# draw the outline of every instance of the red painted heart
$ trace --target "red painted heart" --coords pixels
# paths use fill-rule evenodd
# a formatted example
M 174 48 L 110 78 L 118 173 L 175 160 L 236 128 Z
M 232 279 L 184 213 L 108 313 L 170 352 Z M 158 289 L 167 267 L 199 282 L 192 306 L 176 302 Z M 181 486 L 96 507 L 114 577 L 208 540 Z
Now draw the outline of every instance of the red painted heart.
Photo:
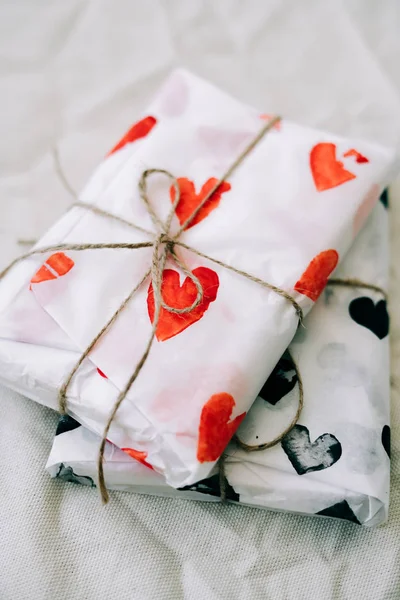
M 199 194 L 196 193 L 195 187 L 193 182 L 186 178 L 177 178 L 180 191 L 180 199 L 175 211 L 181 225 L 190 217 L 206 196 L 219 181 L 215 178 L 210 178 L 204 183 Z M 217 208 L 220 202 L 222 194 L 230 190 L 232 185 L 224 181 L 210 197 L 196 216 L 188 226 L 187 229 L 197 224 L 210 214 L 213 210 Z M 170 192 L 171 202 L 173 203 L 175 199 L 175 188 L 171 185 Z
M 212 396 L 204 406 L 201 413 L 199 429 L 199 436 L 197 452 L 197 458 L 200 463 L 217 461 L 225 449 L 233 435 L 247 414 L 243 412 L 231 421 L 230 420 L 235 403 L 234 397 L 227 393 L 219 393 Z
M 200 126 L 197 131 L 198 139 L 201 146 L 208 155 L 209 156 L 215 157 L 223 159 L 233 154 L 236 156 L 240 153 L 244 146 L 247 146 L 254 136 L 251 131 L 234 131 L 208 126 Z
M 45 262 L 31 279 L 31 283 L 37 284 L 44 281 L 53 280 L 68 273 L 74 265 L 74 261 L 62 252 L 58 252 L 47 258 Z
M 318 191 L 324 191 L 335 187 L 356 178 L 356 175 L 345 169 L 342 162 L 336 159 L 336 145 L 332 143 L 320 143 L 313 147 L 310 153 L 310 166 L 315 185 Z
M 121 448 L 121 450 L 128 454 L 130 456 L 137 461 L 141 463 L 147 467 L 153 470 L 153 468 L 151 464 L 146 461 L 147 456 L 147 452 L 141 451 L 136 450 L 132 448 Z
M 339 259 L 339 256 L 336 250 L 331 249 L 322 252 L 312 259 L 312 260 L 305 271 L 295 285 L 294 289 L 300 293 L 310 298 L 311 300 L 316 301 L 326 285 L 330 274 L 331 274 L 336 267 Z
M 368 159 L 356 150 L 354 149 L 350 149 L 345 154 L 344 152 L 343 157 L 350 157 L 354 156 L 355 158 L 357 163 L 368 163 L 369 161 Z
M 157 120 L 152 116 L 148 116 L 133 125 L 128 131 L 114 147 L 108 152 L 107 157 L 124 147 L 126 144 L 131 143 L 139 139 L 147 136 L 156 124 Z
M 158 110 L 164 115 L 168 117 L 180 117 L 185 111 L 189 103 L 190 93 L 188 82 L 184 74 L 180 72 L 174 72 L 167 80 L 158 96 Z
M 165 341 L 181 332 L 202 318 L 208 308 L 210 303 L 216 299 L 219 285 L 219 279 L 217 273 L 205 267 L 199 267 L 193 270 L 193 274 L 198 278 L 203 289 L 203 298 L 200 304 L 189 313 L 179 314 L 175 314 L 161 308 L 159 320 L 157 327 L 156 336 L 159 341 Z M 166 304 L 175 308 L 184 308 L 192 305 L 197 296 L 197 288 L 191 279 L 187 277 L 181 287 L 178 272 L 170 269 L 166 269 L 163 274 L 162 289 L 162 296 Z M 154 320 L 155 306 L 153 287 L 150 283 L 147 300 L 148 312 L 151 322 Z

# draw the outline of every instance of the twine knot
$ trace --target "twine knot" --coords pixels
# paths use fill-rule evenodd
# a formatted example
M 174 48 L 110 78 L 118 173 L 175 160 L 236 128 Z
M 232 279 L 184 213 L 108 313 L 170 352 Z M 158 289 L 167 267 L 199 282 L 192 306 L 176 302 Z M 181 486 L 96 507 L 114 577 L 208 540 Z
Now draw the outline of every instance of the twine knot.
M 169 172 L 163 169 L 147 169 L 142 174 L 138 186 L 140 195 L 146 207 L 156 231 L 153 237 L 153 250 L 151 270 L 151 276 L 156 309 L 154 318 L 154 322 L 158 322 L 160 310 L 162 308 L 173 314 L 185 314 L 190 312 L 200 305 L 203 299 L 204 292 L 200 281 L 177 255 L 175 251 L 175 246 L 180 236 L 192 221 L 206 202 L 218 188 L 223 181 L 218 182 L 207 196 L 173 236 L 170 235 L 172 220 L 181 197 L 179 184 L 176 178 Z M 191 305 L 180 309 L 166 304 L 162 296 L 162 285 L 163 275 L 168 257 L 172 259 L 186 276 L 193 282 L 197 290 L 197 297 Z M 175 191 L 174 199 L 167 217 L 164 221 L 158 216 L 152 205 L 148 194 L 147 185 L 148 179 L 155 174 L 166 176 L 170 180 Z

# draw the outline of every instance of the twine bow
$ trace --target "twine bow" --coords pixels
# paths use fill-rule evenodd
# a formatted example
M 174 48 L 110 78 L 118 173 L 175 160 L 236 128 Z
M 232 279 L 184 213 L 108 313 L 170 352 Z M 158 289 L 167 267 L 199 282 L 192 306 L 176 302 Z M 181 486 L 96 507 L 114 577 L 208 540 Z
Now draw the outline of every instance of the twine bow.
M 59 390 L 59 410 L 64 415 L 67 409 L 67 391 L 76 372 L 100 339 L 109 329 L 143 283 L 150 275 L 152 283 L 155 303 L 155 308 L 151 332 L 143 353 L 127 383 L 118 395 L 108 419 L 100 446 L 98 458 L 98 471 L 99 489 L 103 503 L 107 503 L 109 498 L 105 483 L 103 466 L 105 446 L 110 428 L 118 410 L 146 362 L 156 334 L 161 308 L 175 314 L 187 314 L 199 306 L 203 299 L 203 289 L 199 280 L 189 269 L 176 252 L 176 246 L 183 248 L 222 267 L 242 276 L 281 296 L 291 303 L 300 322 L 303 318 L 302 308 L 288 292 L 261 279 L 207 255 L 181 241 L 180 237 L 223 182 L 229 178 L 246 157 L 281 118 L 276 116 L 265 125 L 214 186 L 206 195 L 193 212 L 181 226 L 175 234 L 171 234 L 172 220 L 180 200 L 180 190 L 178 181 L 171 173 L 162 169 L 149 169 L 144 171 L 138 184 L 139 192 L 157 233 L 152 232 L 109 212 L 92 205 L 76 201 L 72 206 L 77 206 L 101 216 L 118 221 L 152 237 L 150 241 L 135 243 L 116 243 L 60 244 L 32 250 L 14 260 L 0 275 L 0 279 L 16 264 L 29 257 L 50 252 L 66 250 L 76 251 L 110 249 L 128 249 L 153 248 L 151 265 L 143 277 L 125 299 L 109 320 L 84 351 Z M 164 270 L 168 258 L 172 259 L 178 267 L 193 283 L 197 290 L 197 297 L 189 307 L 179 308 L 168 305 L 164 300 L 162 294 L 162 283 Z M 155 174 L 162 175 L 170 180 L 175 190 L 175 197 L 165 222 L 158 216 L 149 199 L 147 188 L 148 179 Z M 294 420 L 281 436 L 272 441 L 271 446 L 281 439 L 286 432 L 292 428 L 297 421 L 302 407 L 302 393 Z

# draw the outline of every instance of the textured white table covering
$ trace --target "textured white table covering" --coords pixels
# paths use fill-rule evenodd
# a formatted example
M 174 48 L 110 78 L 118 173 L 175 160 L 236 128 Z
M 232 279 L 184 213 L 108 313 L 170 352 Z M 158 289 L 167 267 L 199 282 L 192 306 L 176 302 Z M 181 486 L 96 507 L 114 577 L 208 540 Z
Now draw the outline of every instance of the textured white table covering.
M 400 7 L 397 1 L 353 0 L 345 3 L 335 2 L 276 0 L 261 1 L 107 0 L 86 1 L 2 0 L 0 7 L 0 257 L 2 265 L 21 250 L 15 240 L 39 236 L 72 200 L 57 180 L 50 150 L 57 142 L 66 173 L 76 189 L 82 185 L 99 159 L 134 119 L 171 67 L 182 64 L 268 112 L 279 111 L 292 119 L 400 146 Z M 400 223 L 400 184 L 391 189 L 392 271 L 391 296 L 393 377 L 392 444 L 392 504 L 388 526 L 367 532 L 350 524 L 271 513 L 231 506 L 226 507 L 114 493 L 110 506 L 103 508 L 93 490 L 50 480 L 44 468 L 57 420 L 56 414 L 1 388 L 0 393 L 0 598 L 5 600 L 46 599 L 162 599 L 253 600 L 352 599 L 397 600 L 400 596 L 399 544 L 400 534 L 400 366 L 400 311 L 398 307 L 400 239 L 395 239 Z

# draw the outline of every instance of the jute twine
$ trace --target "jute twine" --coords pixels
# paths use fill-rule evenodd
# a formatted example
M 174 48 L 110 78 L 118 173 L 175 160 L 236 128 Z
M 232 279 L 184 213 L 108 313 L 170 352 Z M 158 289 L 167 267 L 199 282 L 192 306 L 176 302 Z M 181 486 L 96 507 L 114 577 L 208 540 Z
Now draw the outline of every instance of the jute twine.
M 161 308 L 175 314 L 186 314 L 195 309 L 203 301 L 203 290 L 200 282 L 176 253 L 175 247 L 178 246 L 248 279 L 277 294 L 291 303 L 299 320 L 300 325 L 303 321 L 303 311 L 295 299 L 286 291 L 250 274 L 207 255 L 179 240 L 182 234 L 223 182 L 229 178 L 262 139 L 281 119 L 278 115 L 263 126 L 260 131 L 207 194 L 202 201 L 173 236 L 170 232 L 173 217 L 180 200 L 180 189 L 177 179 L 168 171 L 161 169 L 148 169 L 143 172 L 138 185 L 140 195 L 146 207 L 156 231 L 156 234 L 136 224 L 95 206 L 77 201 L 69 208 L 79 207 L 101 216 L 118 222 L 150 236 L 151 240 L 138 243 L 59 244 L 36 249 L 26 253 L 12 261 L 0 274 L 0 281 L 14 265 L 32 256 L 65 250 L 76 251 L 110 249 L 122 249 L 133 250 L 152 247 L 153 251 L 150 267 L 82 354 L 59 390 L 59 408 L 61 415 L 67 412 L 67 392 L 75 374 L 103 335 L 107 332 L 144 282 L 150 275 L 155 299 L 155 309 L 151 332 L 143 353 L 128 381 L 117 397 L 108 419 L 100 445 L 98 457 L 98 480 L 100 495 L 104 505 L 108 502 L 109 496 L 105 483 L 103 464 L 105 448 L 109 431 L 118 410 L 141 371 L 150 353 L 159 321 Z M 196 300 L 190 306 L 180 309 L 170 306 L 164 302 L 162 295 L 162 280 L 166 262 L 169 257 L 194 284 L 197 290 Z M 175 198 L 165 222 L 159 218 L 152 206 L 147 191 L 147 179 L 155 173 L 169 178 L 175 190 Z M 297 423 L 303 407 L 304 399 L 303 385 L 299 370 L 292 357 L 293 364 L 298 379 L 299 393 L 298 406 L 295 415 L 290 423 L 279 435 L 269 442 L 257 445 L 246 444 L 237 435 L 233 438 L 241 448 L 248 452 L 264 450 L 278 444 Z M 328 284 L 352 287 L 362 287 L 381 292 L 386 298 L 386 292 L 377 286 L 354 279 L 345 280 L 333 279 Z M 222 454 L 219 463 L 220 496 L 222 502 L 226 502 L 225 454 Z M 62 171 L 57 152 L 55 150 L 55 163 L 57 172 L 65 188 L 76 198 L 76 194 Z M 31 241 L 20 240 L 21 245 Z
M 335 286 L 355 288 L 361 288 L 368 289 L 375 292 L 380 293 L 387 300 L 388 296 L 387 292 L 379 286 L 365 282 L 356 278 L 348 278 L 344 279 L 332 278 L 328 280 L 328 286 Z

